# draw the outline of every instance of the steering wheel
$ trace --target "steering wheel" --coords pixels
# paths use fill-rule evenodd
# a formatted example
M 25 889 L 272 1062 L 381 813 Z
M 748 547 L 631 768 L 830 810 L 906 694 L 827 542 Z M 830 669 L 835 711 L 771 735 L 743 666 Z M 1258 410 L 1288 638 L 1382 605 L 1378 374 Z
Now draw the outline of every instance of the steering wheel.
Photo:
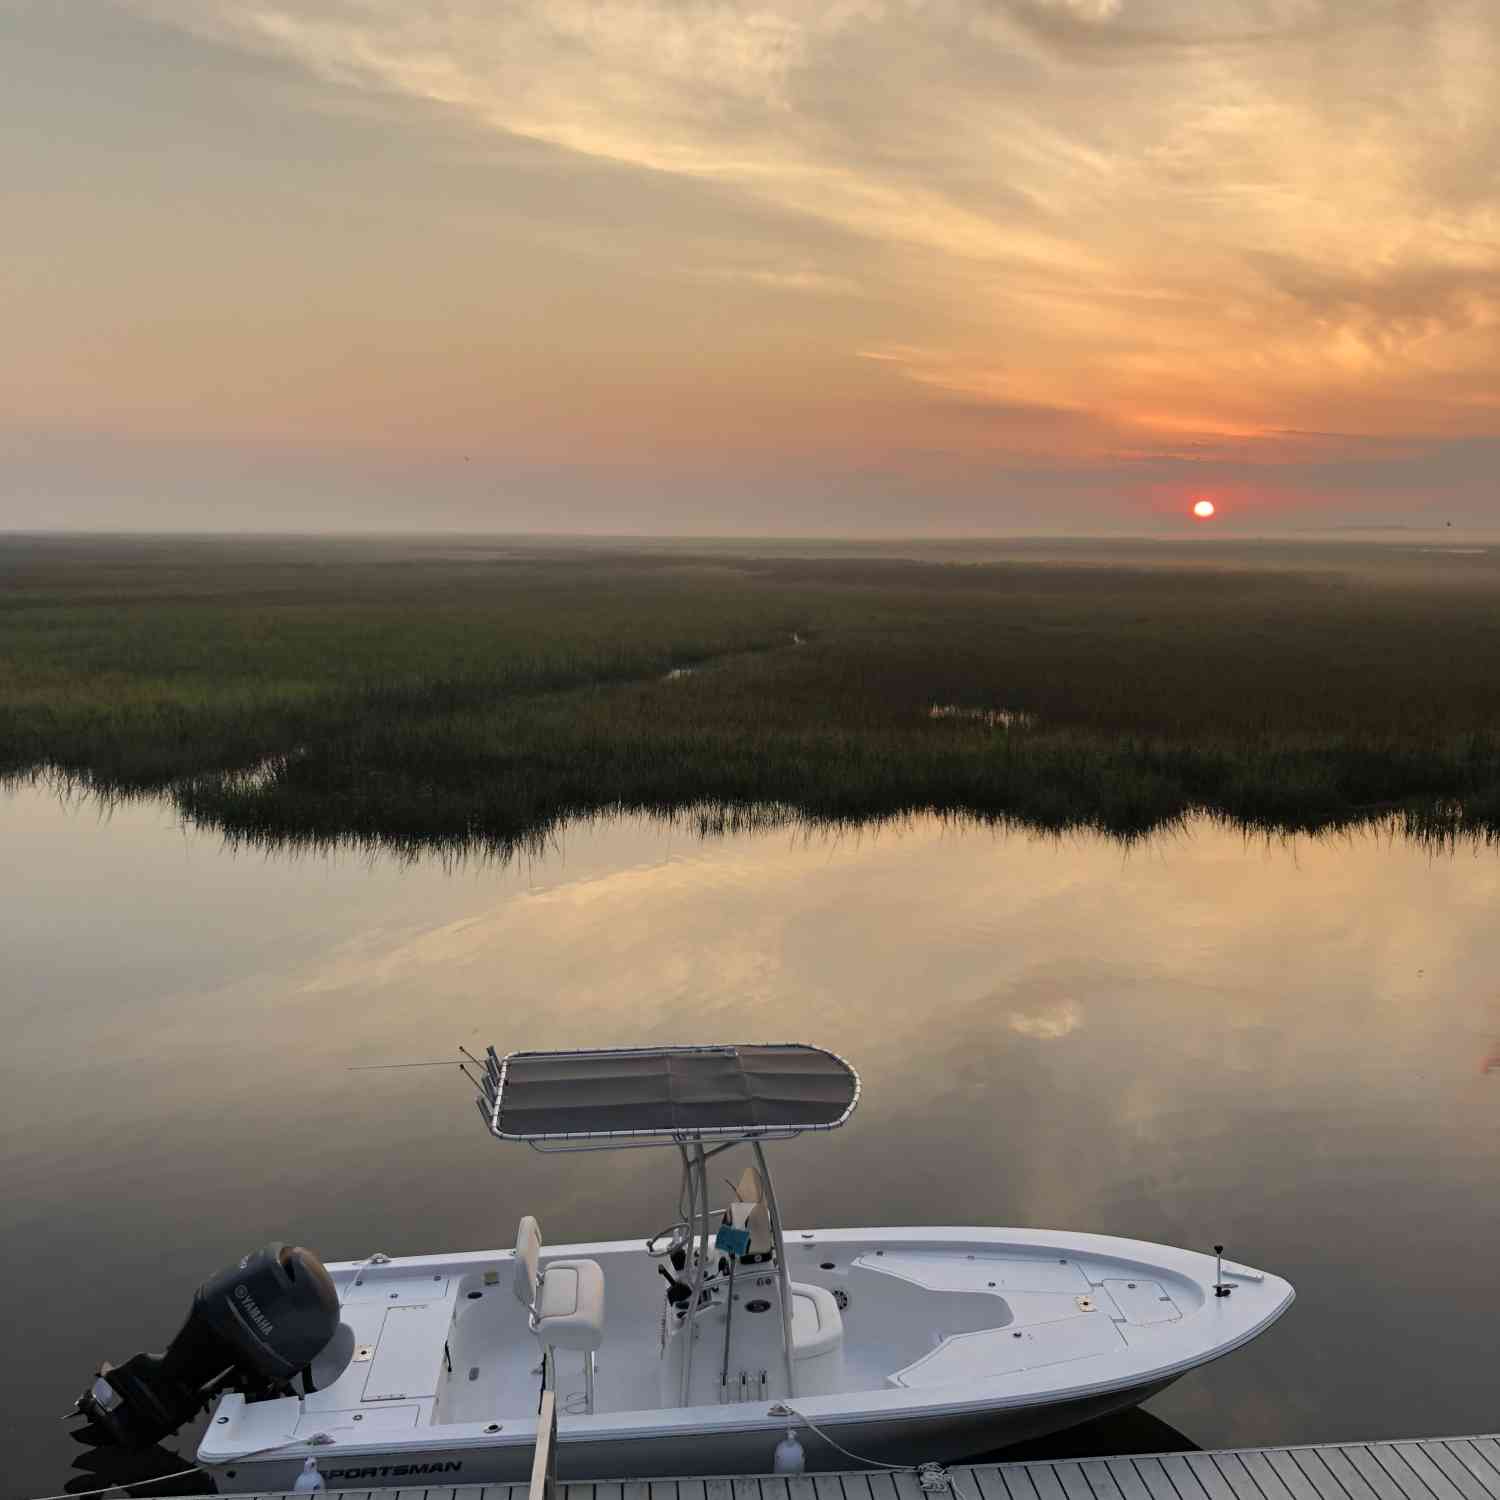
M 679 1222 L 658 1232 L 646 1240 L 645 1245 L 648 1254 L 659 1259 L 664 1259 L 679 1250 L 686 1250 L 692 1241 L 692 1231 L 690 1226 L 683 1222 Z M 669 1237 L 665 1247 L 658 1249 L 657 1244 L 665 1237 Z

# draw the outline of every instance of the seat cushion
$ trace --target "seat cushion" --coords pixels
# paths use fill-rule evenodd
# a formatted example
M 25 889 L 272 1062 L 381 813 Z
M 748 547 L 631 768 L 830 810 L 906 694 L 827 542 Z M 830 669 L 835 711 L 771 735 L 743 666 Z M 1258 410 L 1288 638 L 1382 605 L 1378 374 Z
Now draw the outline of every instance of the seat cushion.
M 543 1343 L 553 1347 L 584 1351 L 597 1350 L 601 1345 L 604 1319 L 604 1275 L 598 1263 L 591 1260 L 563 1260 L 549 1263 L 544 1270 L 537 1314 L 537 1333 Z
M 531 1309 L 536 1298 L 538 1260 L 541 1244 L 541 1237 L 538 1221 L 528 1214 L 520 1220 L 517 1233 L 513 1274 L 513 1293 L 525 1308 Z
M 830 1290 L 815 1285 L 792 1282 L 792 1356 L 794 1360 L 813 1358 L 839 1347 L 843 1338 L 842 1316 L 836 1299 Z

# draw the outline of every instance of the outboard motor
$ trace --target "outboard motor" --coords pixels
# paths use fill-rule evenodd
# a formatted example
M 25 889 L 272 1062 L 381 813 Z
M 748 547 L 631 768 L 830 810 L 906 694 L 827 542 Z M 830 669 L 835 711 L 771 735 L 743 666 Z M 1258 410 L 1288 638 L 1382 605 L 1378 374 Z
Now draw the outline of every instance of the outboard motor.
M 220 1391 L 232 1385 L 268 1395 L 281 1391 L 325 1349 L 339 1328 L 339 1298 L 332 1279 L 319 1259 L 306 1249 L 273 1243 L 205 1281 L 196 1292 L 188 1318 L 163 1354 L 138 1353 L 118 1367 L 104 1363 L 89 1388 L 79 1397 L 75 1408 L 95 1425 L 94 1441 L 130 1448 L 147 1447 L 176 1431 Z

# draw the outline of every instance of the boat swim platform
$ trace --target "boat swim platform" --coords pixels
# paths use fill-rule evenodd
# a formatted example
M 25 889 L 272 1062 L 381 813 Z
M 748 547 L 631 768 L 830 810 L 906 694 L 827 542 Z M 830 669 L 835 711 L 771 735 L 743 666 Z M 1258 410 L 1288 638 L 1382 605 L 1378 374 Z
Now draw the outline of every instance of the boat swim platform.
M 798 1475 L 646 1479 L 615 1481 L 558 1481 L 555 1500 L 930 1500 L 949 1493 L 957 1500 L 1500 1500 L 1500 1433 L 1475 1436 L 1232 1449 L 1077 1459 L 947 1465 L 940 1486 L 911 1469 L 887 1472 L 866 1470 Z M 527 1500 L 531 1486 L 518 1482 L 463 1486 L 414 1486 L 323 1491 L 324 1500 L 514 1500 Z M 238 1500 L 307 1500 L 306 1495 L 270 1492 Z

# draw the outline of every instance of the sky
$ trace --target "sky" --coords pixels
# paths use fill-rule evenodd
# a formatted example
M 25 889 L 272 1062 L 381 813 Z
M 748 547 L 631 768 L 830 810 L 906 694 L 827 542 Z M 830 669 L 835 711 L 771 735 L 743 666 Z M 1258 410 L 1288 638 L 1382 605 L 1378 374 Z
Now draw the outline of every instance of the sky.
M 0 529 L 406 529 L 705 534 L 933 535 L 1192 531 L 1191 501 L 1211 497 L 1226 530 L 1500 524 L 1500 8 L 1491 0 L 249 0 L 0 0 Z

